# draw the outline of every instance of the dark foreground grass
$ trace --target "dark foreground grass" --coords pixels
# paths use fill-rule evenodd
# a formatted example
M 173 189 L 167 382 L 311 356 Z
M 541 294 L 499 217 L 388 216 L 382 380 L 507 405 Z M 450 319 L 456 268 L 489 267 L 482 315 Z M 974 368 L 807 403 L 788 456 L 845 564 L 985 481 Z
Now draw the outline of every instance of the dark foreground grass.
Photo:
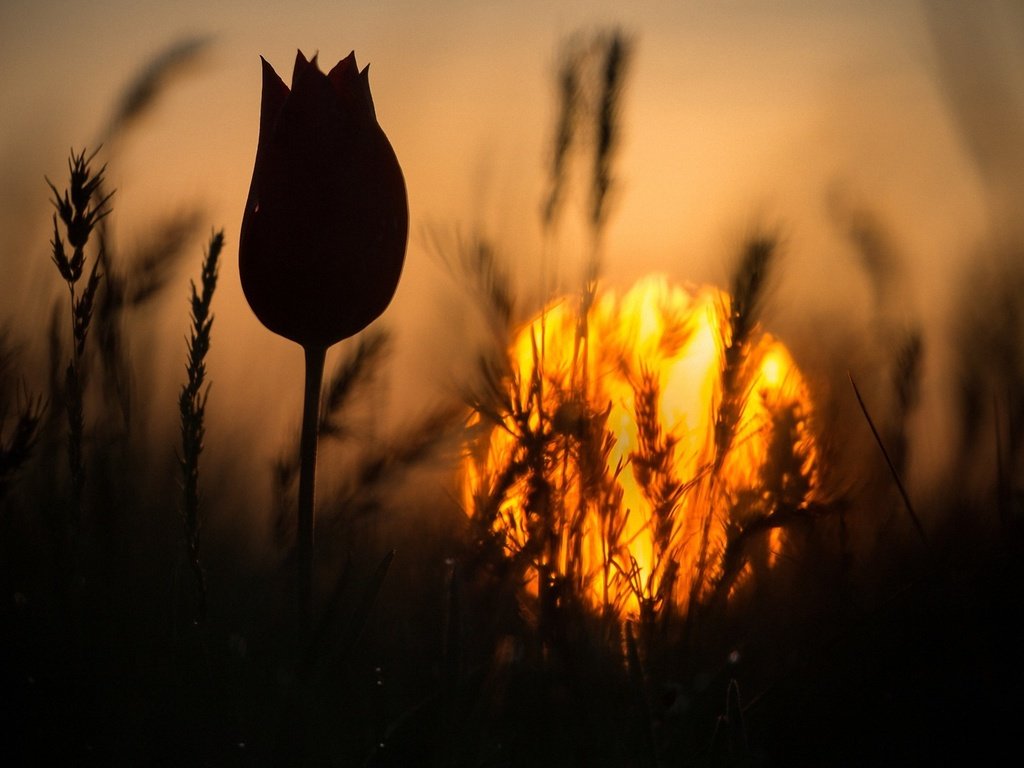
M 177 765 L 608 765 L 775 765 L 976 764 L 1017 746 L 1016 711 L 1022 675 L 1018 616 L 1023 600 L 1020 527 L 993 537 L 964 518 L 933 532 L 934 553 L 924 554 L 913 536 L 861 560 L 859 577 L 840 584 L 834 548 L 786 569 L 756 594 L 705 620 L 685 644 L 672 633 L 629 646 L 624 625 L 610 638 L 606 622 L 566 605 L 541 633 L 498 572 L 473 566 L 472 552 L 461 551 L 456 509 L 447 530 L 421 535 L 434 508 L 423 508 L 421 525 L 381 526 L 351 542 L 353 557 L 329 581 L 339 584 L 314 652 L 294 648 L 288 579 L 216 548 L 208 554 L 208 620 L 193 623 L 187 570 L 177 598 L 169 592 L 176 559 L 157 539 L 181 534 L 172 514 L 130 545 L 86 562 L 76 605 L 64 606 L 51 588 L 43 541 L 32 542 L 19 526 L 7 527 L 4 543 L 4 751 L 16 764 Z

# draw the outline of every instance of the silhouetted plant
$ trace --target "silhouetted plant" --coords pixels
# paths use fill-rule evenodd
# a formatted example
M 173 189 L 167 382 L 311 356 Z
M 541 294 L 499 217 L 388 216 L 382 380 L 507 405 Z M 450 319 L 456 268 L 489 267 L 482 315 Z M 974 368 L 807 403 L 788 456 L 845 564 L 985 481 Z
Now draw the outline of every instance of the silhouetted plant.
M 766 237 L 754 237 L 746 244 L 740 262 L 733 275 L 728 311 L 728 328 L 717 341 L 722 344 L 723 364 L 720 380 L 719 400 L 715 405 L 713 457 L 709 475 L 708 503 L 702 513 L 695 578 L 692 583 L 688 604 L 692 609 L 698 605 L 702 590 L 706 589 L 712 549 L 716 545 L 711 539 L 712 526 L 717 506 L 715 497 L 722 492 L 718 482 L 721 470 L 737 436 L 737 431 L 749 392 L 744 373 L 751 346 L 754 342 L 753 335 L 757 329 L 767 281 L 776 247 L 773 239 Z
M 94 301 L 101 276 L 97 269 L 102 258 L 98 256 L 93 262 L 85 287 L 80 296 L 76 294 L 76 288 L 85 268 L 86 257 L 85 249 L 97 224 L 111 212 L 108 204 L 114 192 L 98 195 L 103 182 L 104 165 L 96 172 L 89 166 L 97 152 L 88 155 L 83 150 L 78 155 L 72 151 L 69 161 L 70 185 L 61 194 L 52 182 L 47 181 L 54 195 L 52 202 L 56 210 L 53 219 L 52 259 L 69 290 L 71 323 L 71 359 L 66 368 L 63 391 L 68 421 L 68 455 L 73 497 L 73 527 L 79 523 L 86 470 L 83 452 L 85 371 L 83 365 L 86 341 L 94 307 Z M 63 225 L 70 254 L 58 225 L 58 219 Z
M 211 307 L 219 270 L 219 258 L 223 245 L 223 232 L 219 231 L 212 236 L 202 264 L 200 284 L 201 288 L 198 292 L 195 283 L 191 283 L 191 314 L 192 326 L 188 340 L 187 379 L 179 396 L 179 406 L 181 425 L 181 450 L 178 459 L 182 474 L 182 510 L 186 542 L 190 565 L 196 578 L 197 598 L 196 621 L 203 621 L 206 611 L 206 589 L 205 574 L 200 558 L 199 459 L 204 446 L 205 432 L 205 414 L 210 385 L 206 380 L 206 356 L 210 347 L 213 318 Z
M 309 632 L 312 610 L 315 475 L 323 370 L 327 347 L 364 329 L 386 309 L 396 290 L 403 265 L 408 231 L 408 208 L 404 178 L 393 149 L 376 119 L 366 68 L 359 70 L 353 52 L 325 75 L 319 69 L 315 55 L 311 62 L 298 52 L 290 90 L 265 60 L 259 139 L 249 198 L 245 207 L 239 243 L 239 264 L 243 290 L 253 311 L 267 328 L 301 345 L 305 351 L 306 379 L 303 411 L 297 545 L 299 620 L 303 635 Z

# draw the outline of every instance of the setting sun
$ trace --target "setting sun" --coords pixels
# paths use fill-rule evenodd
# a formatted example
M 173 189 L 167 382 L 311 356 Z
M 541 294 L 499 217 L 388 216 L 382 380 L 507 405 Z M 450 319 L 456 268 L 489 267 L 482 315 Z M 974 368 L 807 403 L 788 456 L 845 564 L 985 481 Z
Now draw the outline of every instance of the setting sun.
M 571 298 L 556 301 L 519 332 L 511 350 L 504 412 L 498 424 L 486 423 L 491 411 L 481 407 L 476 416 L 486 426 L 484 444 L 465 461 L 464 504 L 470 515 L 484 517 L 510 558 L 523 561 L 527 590 L 536 597 L 542 577 L 562 591 L 582 597 L 593 609 L 624 618 L 667 602 L 685 613 L 689 599 L 705 599 L 715 590 L 729 590 L 758 563 L 770 564 L 784 537 L 772 535 L 764 558 L 741 553 L 742 568 L 725 567 L 726 552 L 754 519 L 768 520 L 782 507 L 803 508 L 815 497 L 818 458 L 811 426 L 812 405 L 801 375 L 782 343 L 757 329 L 734 341 L 731 297 L 714 287 L 684 288 L 652 275 L 621 295 L 609 290 L 599 293 L 583 325 Z

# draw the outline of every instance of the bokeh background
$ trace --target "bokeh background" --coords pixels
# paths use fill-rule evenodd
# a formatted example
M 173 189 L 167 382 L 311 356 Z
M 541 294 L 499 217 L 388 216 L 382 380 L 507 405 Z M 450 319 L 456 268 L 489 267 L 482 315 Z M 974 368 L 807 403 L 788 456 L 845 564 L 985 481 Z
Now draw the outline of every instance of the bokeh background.
M 176 268 L 167 297 L 137 316 L 136 343 L 160 373 L 143 384 L 155 418 L 174 428 L 176 394 L 183 374 L 188 281 L 196 276 L 209 231 L 224 228 L 227 242 L 215 305 L 208 446 L 212 454 L 241 437 L 270 460 L 298 419 L 302 353 L 260 326 L 241 298 L 235 257 L 239 225 L 256 145 L 263 54 L 288 83 L 296 50 L 318 55 L 325 69 L 352 50 L 370 69 L 377 114 L 404 167 L 412 211 L 407 270 L 391 308 L 380 321 L 394 332 L 393 371 L 382 386 L 382 412 L 400 422 L 451 391 L 471 358 L 458 329 L 468 322 L 439 252 L 478 232 L 495 242 L 526 294 L 539 289 L 540 209 L 555 114 L 558 50 L 569 36 L 613 25 L 625 30 L 635 45 L 622 108 L 623 137 L 616 163 L 613 212 L 607 233 L 605 280 L 625 286 L 649 271 L 666 271 L 676 280 L 725 283 L 740 239 L 758 225 L 781 232 L 785 254 L 772 317 L 775 329 L 810 366 L 831 338 L 843 338 L 847 350 L 874 344 L 870 315 L 880 309 L 842 223 L 854 209 L 876 216 L 899 257 L 884 312 L 922 325 L 928 350 L 913 482 L 947 470 L 950 318 L 975 246 L 1008 224 L 1019 166 L 1007 136 L 1021 87 L 1024 11 L 1011 1 L 949 3 L 821 0 L 686 2 L 400 0 L 388 2 L 106 2 L 5 0 L 0 9 L 0 169 L 0 297 L 3 319 L 44 355 L 49 299 L 61 290 L 48 258 L 50 208 L 44 176 L 62 183 L 68 149 L 103 146 L 109 184 L 116 189 L 111 242 L 127 258 L 157 221 L 191 211 L 198 221 L 191 258 Z M 126 90 L 154 59 L 176 49 L 188 63 L 170 68 L 148 108 L 110 141 L 109 126 Z M 569 285 L 586 247 L 568 235 L 558 243 L 561 274 Z M 582 202 L 566 214 L 582 217 Z

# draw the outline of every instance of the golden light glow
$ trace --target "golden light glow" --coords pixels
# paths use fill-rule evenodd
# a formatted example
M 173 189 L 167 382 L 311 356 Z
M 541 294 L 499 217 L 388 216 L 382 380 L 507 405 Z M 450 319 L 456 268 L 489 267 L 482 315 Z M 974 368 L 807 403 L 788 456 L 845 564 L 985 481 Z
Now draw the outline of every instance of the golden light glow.
M 755 332 L 734 340 L 730 297 L 716 288 L 682 288 L 661 277 L 647 277 L 621 297 L 610 291 L 598 293 L 584 323 L 571 300 L 556 301 L 516 336 L 510 351 L 508 376 L 496 388 L 496 404 L 480 405 L 475 418 L 484 436 L 465 462 L 465 508 L 521 571 L 526 594 L 558 600 L 579 597 L 592 608 L 620 617 L 671 607 L 684 612 L 691 603 L 729 594 L 760 568 L 770 568 L 784 543 L 783 522 L 805 511 L 817 488 L 817 450 L 808 422 L 811 410 L 806 384 L 784 345 L 766 333 Z

